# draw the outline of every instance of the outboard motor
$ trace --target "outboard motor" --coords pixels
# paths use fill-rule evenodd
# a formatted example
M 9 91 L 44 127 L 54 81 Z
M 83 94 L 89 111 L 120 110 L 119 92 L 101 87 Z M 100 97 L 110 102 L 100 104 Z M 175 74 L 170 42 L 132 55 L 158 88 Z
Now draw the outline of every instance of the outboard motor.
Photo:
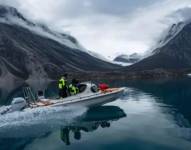
M 19 98 L 14 98 L 11 104 L 11 111 L 20 111 L 26 107 L 27 105 L 27 103 L 25 99 L 21 97 L 17 97 Z

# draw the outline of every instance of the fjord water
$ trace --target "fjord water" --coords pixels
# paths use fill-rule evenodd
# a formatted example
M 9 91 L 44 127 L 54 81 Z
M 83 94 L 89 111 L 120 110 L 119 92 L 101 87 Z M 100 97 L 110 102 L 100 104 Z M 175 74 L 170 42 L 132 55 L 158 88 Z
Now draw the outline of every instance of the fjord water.
M 179 79 L 175 80 L 161 80 L 153 81 L 149 80 L 143 81 L 117 81 L 112 83 L 113 86 L 123 86 L 127 87 L 123 95 L 115 101 L 104 106 L 90 109 L 79 107 L 63 108 L 59 108 L 47 110 L 39 110 L 36 112 L 30 112 L 26 114 L 22 114 L 18 112 L 7 116 L 0 116 L 0 150 L 40 150 L 44 149 L 49 150 L 61 150 L 65 149 L 72 150 L 80 149 L 103 150 L 117 150 L 115 149 L 125 150 L 187 150 L 191 149 L 191 128 L 190 124 L 191 120 L 191 79 Z M 8 104 L 12 98 L 21 94 L 22 85 L 14 89 L 9 90 L 1 89 L 1 104 Z M 49 97 L 54 97 L 56 92 L 55 84 L 46 85 L 46 95 Z

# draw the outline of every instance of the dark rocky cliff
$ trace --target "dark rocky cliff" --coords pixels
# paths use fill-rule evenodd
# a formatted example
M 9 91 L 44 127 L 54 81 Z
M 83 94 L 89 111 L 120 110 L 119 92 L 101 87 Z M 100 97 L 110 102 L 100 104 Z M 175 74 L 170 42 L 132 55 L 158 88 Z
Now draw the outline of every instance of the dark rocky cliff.
M 106 62 L 95 57 L 78 48 L 78 44 L 77 40 L 73 37 L 69 35 L 65 34 L 55 33 L 46 27 L 38 25 L 38 29 L 40 28 L 50 36 L 46 36 L 36 32 L 35 32 L 29 28 L 37 26 L 37 25 L 26 19 L 15 8 L 9 7 L 0 6 L 0 70 L 0 78 L 8 79 L 11 78 L 19 79 L 48 78 L 56 78 L 60 75 L 66 72 L 78 72 L 101 71 L 107 71 L 119 68 L 119 66 Z M 74 45 L 77 45 L 76 48 L 69 47 L 68 45 L 65 45 L 57 40 L 54 40 L 51 36 L 54 36 L 55 38 L 59 38 L 59 40 L 67 40 Z M 21 21 L 26 25 L 23 26 L 18 23 L 13 23 L 10 21 L 13 17 L 15 21 L 16 20 Z
M 181 31 L 180 31 L 166 43 L 161 47 L 158 48 L 154 50 L 154 54 L 131 66 L 125 69 L 130 70 L 144 70 L 163 69 L 187 69 L 191 67 L 191 23 L 184 26 Z

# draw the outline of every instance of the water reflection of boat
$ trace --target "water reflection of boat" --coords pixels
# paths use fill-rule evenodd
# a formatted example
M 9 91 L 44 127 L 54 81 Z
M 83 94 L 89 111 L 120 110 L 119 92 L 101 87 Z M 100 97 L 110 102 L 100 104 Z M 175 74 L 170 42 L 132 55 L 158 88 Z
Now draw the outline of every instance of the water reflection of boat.
M 121 118 L 125 117 L 126 115 L 123 110 L 116 106 L 101 106 L 93 108 L 92 108 L 87 111 L 85 115 L 80 116 L 75 122 L 72 122 L 68 124 L 65 119 L 60 119 L 64 117 L 54 117 L 54 120 L 48 121 L 49 122 L 43 120 L 42 122 L 38 121 L 38 123 L 32 124 L 29 123 L 29 125 L 25 122 L 22 124 L 16 125 L 11 126 L 7 124 L 7 125 L 0 128 L 0 143 L 2 147 L 4 143 L 9 143 L 11 138 L 11 144 L 5 145 L 5 149 L 20 149 L 29 144 L 33 142 L 36 138 L 40 139 L 41 138 L 48 138 L 52 136 L 55 136 L 54 131 L 55 133 L 58 128 L 60 130 L 60 134 L 56 138 L 60 137 L 65 144 L 69 145 L 70 143 L 70 138 L 69 133 L 74 133 L 74 138 L 79 141 L 82 137 L 82 133 L 85 132 L 92 132 L 98 129 L 99 127 L 104 128 L 108 128 L 113 123 L 111 122 L 117 121 Z
M 82 126 L 88 125 L 90 122 L 90 126 L 94 123 L 98 123 L 104 121 L 109 121 L 116 120 L 120 118 L 125 117 L 125 114 L 123 110 L 116 106 L 101 106 L 93 108 L 92 108 L 88 110 L 84 115 L 84 110 L 73 110 L 69 111 L 69 110 L 58 112 L 51 112 L 47 114 L 43 112 L 42 113 L 36 120 L 31 120 L 33 114 L 27 114 L 27 116 L 21 116 L 21 121 L 19 120 L 15 120 L 15 115 L 11 118 L 7 118 L 7 116 L 3 117 L 0 118 L 0 139 L 3 138 L 28 138 L 43 137 L 58 129 L 67 127 Z M 79 108 L 75 108 L 73 109 L 77 109 Z M 28 119 L 26 118 L 29 117 Z
M 85 83 L 80 84 L 80 93 L 76 95 L 67 97 L 68 98 L 60 99 L 53 99 L 39 100 L 37 101 L 33 99 L 33 101 L 26 100 L 28 99 L 26 98 L 17 98 L 13 99 L 12 104 L 9 106 L 8 106 L 2 110 L 0 110 L 0 114 L 2 114 L 2 115 L 16 111 L 26 112 L 31 110 L 32 108 L 33 110 L 40 107 L 49 107 L 72 106 L 70 105 L 74 106 L 75 105 L 89 107 L 102 105 L 106 103 L 110 102 L 116 99 L 123 93 L 124 89 L 125 88 L 110 88 L 104 91 L 98 90 L 96 89 L 94 84 L 87 82 Z M 30 93 L 30 91 L 29 91 L 25 93 Z
M 61 128 L 60 133 L 60 137 L 63 142 L 67 145 L 69 145 L 71 144 L 70 139 L 70 133 L 73 133 L 73 138 L 76 140 L 80 140 L 82 136 L 82 132 L 92 132 L 98 129 L 99 127 L 104 128 L 108 128 L 110 127 L 112 122 L 117 120 L 126 116 L 126 115 L 123 110 L 118 107 L 114 106 L 103 106 L 101 107 L 93 108 L 88 111 L 83 119 L 79 122 L 75 124 Z

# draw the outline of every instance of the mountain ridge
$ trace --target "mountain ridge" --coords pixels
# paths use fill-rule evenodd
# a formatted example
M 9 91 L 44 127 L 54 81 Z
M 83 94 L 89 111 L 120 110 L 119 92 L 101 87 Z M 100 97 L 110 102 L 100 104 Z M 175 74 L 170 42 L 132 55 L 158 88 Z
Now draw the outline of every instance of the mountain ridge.
M 126 63 L 130 63 L 133 64 L 139 61 L 140 59 L 141 61 L 142 56 L 137 53 L 132 53 L 134 54 L 127 55 L 123 54 L 119 55 L 116 57 L 115 57 L 113 61 Z
M 2 64 L 0 67 L 0 78 L 2 78 L 9 74 L 10 74 L 16 79 L 22 79 L 26 80 L 36 78 L 49 78 L 54 79 L 61 75 L 65 72 L 78 72 L 101 71 L 106 71 L 115 69 L 119 68 L 119 66 L 104 61 L 92 56 L 83 49 L 79 44 L 75 38 L 69 35 L 52 31 L 48 28 L 42 27 L 47 30 L 47 35 L 39 33 L 30 28 L 31 26 L 39 29 L 40 27 L 34 23 L 33 23 L 28 26 L 28 24 L 19 24 L 24 22 L 18 22 L 18 16 L 22 18 L 18 13 L 16 9 L 7 7 L 0 6 L 0 32 L 1 30 L 0 39 L 0 63 Z M 50 34 L 55 34 L 52 38 L 48 32 L 53 32 Z M 53 38 L 58 37 L 58 40 Z M 43 30 L 39 30 L 40 32 Z
M 177 27 L 181 27 L 179 31 L 175 32 L 173 36 L 171 34 L 172 32 L 169 32 L 170 34 L 168 34 L 162 39 L 167 39 L 167 41 L 162 41 L 162 45 L 161 43 L 157 48 L 153 50 L 153 54 L 137 63 L 125 69 L 134 71 L 139 70 L 144 70 L 163 69 L 189 69 L 191 66 L 191 45 L 189 41 L 191 40 L 191 23 L 186 24 L 180 23 L 181 24 L 173 25 L 171 29 L 168 31 L 172 31 L 172 29 Z

